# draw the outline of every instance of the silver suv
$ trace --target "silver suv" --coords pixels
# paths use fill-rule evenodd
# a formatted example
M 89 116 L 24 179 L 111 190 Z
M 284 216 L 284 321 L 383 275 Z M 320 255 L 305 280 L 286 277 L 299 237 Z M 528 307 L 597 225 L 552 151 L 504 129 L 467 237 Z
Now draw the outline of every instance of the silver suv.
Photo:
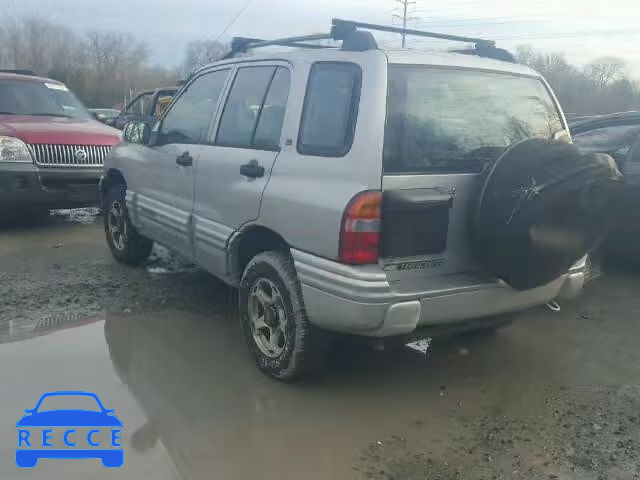
M 482 39 L 449 38 L 476 42 L 473 49 L 455 52 L 390 51 L 378 49 L 368 29 L 398 29 L 336 20 L 331 33 L 276 41 L 236 39 L 230 56 L 196 72 L 155 125 L 129 123 L 124 130 L 124 142 L 107 158 L 101 187 L 104 202 L 106 239 L 116 259 L 128 264 L 141 264 L 150 253 L 153 241 L 175 250 L 239 291 L 239 308 L 243 333 L 259 368 L 279 379 L 296 378 L 316 365 L 325 350 L 329 331 L 372 337 L 406 336 L 424 327 L 464 324 L 469 330 L 503 323 L 508 313 L 579 294 L 585 279 L 585 257 L 556 278 L 534 288 L 518 289 L 477 265 L 471 245 L 469 211 L 476 202 L 483 166 L 496 160 L 509 146 L 532 137 L 548 137 L 567 128 L 561 109 L 543 78 L 529 68 L 500 59 L 509 55 Z M 274 45 L 298 46 L 303 48 L 256 56 L 238 55 L 248 50 Z M 327 38 L 342 40 L 342 47 L 320 48 L 310 41 Z

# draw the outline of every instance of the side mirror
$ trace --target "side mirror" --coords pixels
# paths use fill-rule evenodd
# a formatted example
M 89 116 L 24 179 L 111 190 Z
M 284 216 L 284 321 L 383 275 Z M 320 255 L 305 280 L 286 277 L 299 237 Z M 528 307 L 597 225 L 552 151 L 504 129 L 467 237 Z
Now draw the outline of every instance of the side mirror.
M 125 125 L 123 132 L 123 138 L 125 142 L 146 145 L 148 145 L 151 137 L 151 124 L 144 122 L 130 122 Z
M 563 129 L 554 133 L 553 138 L 554 140 L 565 143 L 571 143 L 571 137 L 568 131 L 564 129 Z
M 24 412 L 28 414 L 29 414 L 33 413 L 33 409 L 25 409 Z

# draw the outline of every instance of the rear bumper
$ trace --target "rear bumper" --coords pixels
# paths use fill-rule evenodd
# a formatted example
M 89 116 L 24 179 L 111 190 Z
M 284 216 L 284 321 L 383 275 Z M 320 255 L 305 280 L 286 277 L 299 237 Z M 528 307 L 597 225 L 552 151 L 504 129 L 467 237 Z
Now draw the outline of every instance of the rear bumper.
M 380 337 L 412 333 L 416 328 L 461 322 L 518 311 L 557 299 L 573 298 L 580 293 L 585 281 L 585 263 L 581 262 L 569 272 L 547 285 L 526 291 L 517 291 L 498 281 L 483 283 L 471 283 L 443 289 L 420 292 L 402 293 L 393 290 L 386 278 L 386 274 L 376 266 L 352 267 L 292 249 L 295 265 L 302 288 L 306 311 L 312 323 L 322 328 L 341 332 Z
M 59 208 L 70 208 L 90 206 L 95 206 L 99 205 L 98 181 L 101 173 L 101 169 L 67 168 L 38 168 L 28 163 L 8 163 L 0 165 L 0 205 L 4 208 L 16 209 L 34 207 Z

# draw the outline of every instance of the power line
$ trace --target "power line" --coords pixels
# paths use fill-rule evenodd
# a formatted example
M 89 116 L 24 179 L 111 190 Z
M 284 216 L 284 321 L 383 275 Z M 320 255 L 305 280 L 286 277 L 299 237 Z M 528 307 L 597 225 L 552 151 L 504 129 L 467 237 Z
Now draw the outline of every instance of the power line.
M 418 13 L 434 13 L 446 11 L 448 12 L 452 10 L 476 9 L 481 9 L 485 11 L 493 7 L 497 8 L 502 6 L 497 2 L 483 2 L 474 1 L 470 2 L 444 3 L 437 5 L 433 5 L 427 8 L 420 8 L 415 11 Z M 538 0 L 530 3 L 531 8 L 535 7 L 536 9 L 542 6 L 556 6 L 557 2 L 554 0 Z M 503 10 L 503 7 L 498 9 Z M 519 6 L 523 6 L 520 3 Z
M 604 35 L 614 35 L 618 34 L 623 35 L 640 35 L 640 28 L 630 28 L 628 29 L 589 30 L 569 32 L 560 32 L 536 34 L 512 35 L 493 37 L 490 35 L 481 35 L 484 36 L 489 37 L 493 40 L 510 40 L 533 39 L 550 39 L 559 38 L 582 37 Z M 416 39 L 417 42 L 431 42 L 431 41 L 424 39 Z
M 542 21 L 553 20 L 557 18 L 557 12 L 548 12 L 529 15 L 488 17 L 479 17 L 463 18 L 444 20 L 422 21 L 416 25 L 421 26 L 434 25 L 453 26 L 497 25 L 502 24 L 530 23 L 538 21 Z M 628 16 L 621 14 L 600 16 L 598 20 L 615 20 L 628 18 Z M 586 15 L 573 15 L 570 20 L 583 20 L 593 18 L 588 14 Z
M 213 42 L 217 42 L 231 27 L 244 12 L 254 0 L 248 0 L 244 5 L 230 21 L 223 30 Z
M 407 20 L 409 19 L 408 14 L 408 7 L 411 5 L 415 5 L 416 1 L 404 0 L 396 0 L 402 8 L 402 14 L 400 17 L 402 21 L 402 27 L 403 31 L 402 36 L 402 48 L 406 48 L 406 34 Z
M 627 29 L 620 29 L 598 30 L 571 32 L 560 32 L 548 34 L 538 34 L 512 36 L 494 37 L 495 40 L 526 39 L 534 39 L 557 38 L 574 37 L 587 36 L 600 35 L 631 34 L 636 35 L 640 34 L 640 28 L 631 28 Z

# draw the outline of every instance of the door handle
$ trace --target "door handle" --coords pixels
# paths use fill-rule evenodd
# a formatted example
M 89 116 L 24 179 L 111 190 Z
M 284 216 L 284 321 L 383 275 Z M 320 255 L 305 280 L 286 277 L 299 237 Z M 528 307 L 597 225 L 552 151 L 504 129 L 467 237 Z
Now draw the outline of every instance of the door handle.
M 193 164 L 193 158 L 189 153 L 188 151 L 185 151 L 176 158 L 176 162 L 178 165 L 185 166 L 192 166 Z
M 248 163 L 240 166 L 240 174 L 247 177 L 252 178 L 259 178 L 264 176 L 265 170 L 263 166 L 259 165 L 257 160 L 253 159 Z

